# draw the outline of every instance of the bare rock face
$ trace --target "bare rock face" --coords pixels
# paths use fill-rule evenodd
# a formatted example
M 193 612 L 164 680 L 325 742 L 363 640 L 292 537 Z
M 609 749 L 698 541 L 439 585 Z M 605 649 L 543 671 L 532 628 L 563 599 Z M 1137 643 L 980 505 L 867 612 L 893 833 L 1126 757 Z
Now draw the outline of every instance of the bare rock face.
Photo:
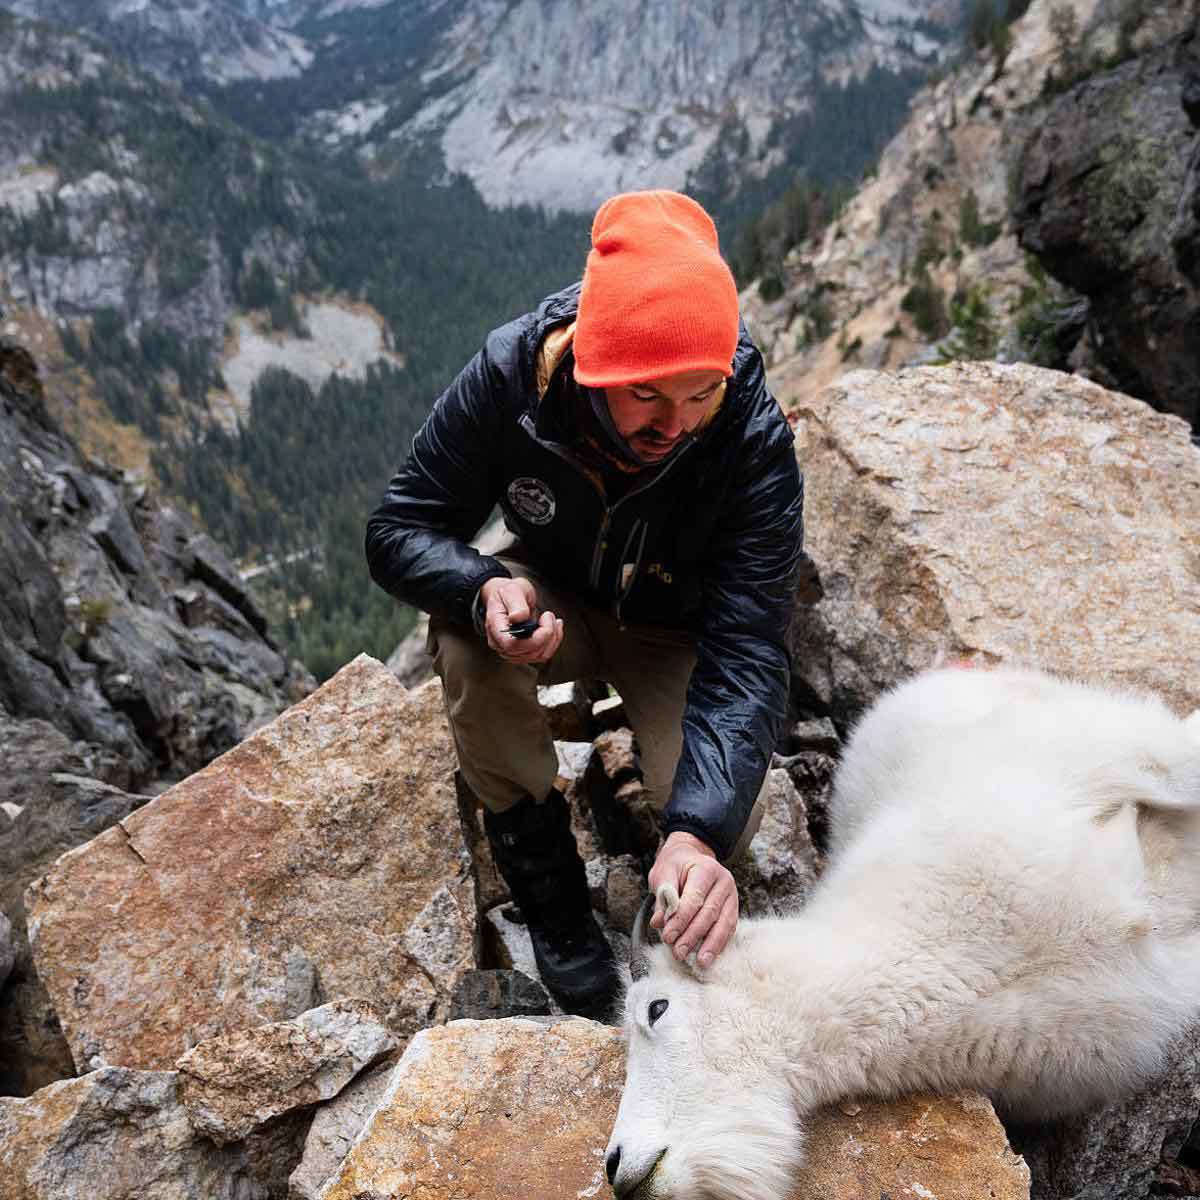
M 458 1200 L 570 1200 L 607 1193 L 603 1157 L 624 1083 L 624 1050 L 619 1031 L 575 1018 L 550 1024 L 516 1019 L 478 1023 L 466 1021 L 422 1032 L 410 1043 L 376 1109 L 324 1196 L 325 1200 L 356 1200 L 453 1195 Z M 887 1105 L 849 1106 L 819 1114 L 811 1121 L 809 1166 L 798 1180 L 792 1199 L 878 1200 L 880 1195 L 937 1197 L 941 1200 L 1028 1200 L 1028 1171 L 1009 1149 L 988 1102 L 975 1096 L 944 1099 L 918 1097 Z
M 819 574 L 819 599 L 799 607 L 793 637 L 799 687 L 819 696 L 839 720 L 849 720 L 884 688 L 943 657 L 1035 663 L 1054 671 L 1152 688 L 1185 713 L 1200 706 L 1200 456 L 1183 421 L 1084 380 L 1032 366 L 974 363 L 885 374 L 861 371 L 847 376 L 798 413 L 799 456 L 807 475 L 806 544 Z
M 398 1040 L 383 1024 L 371 1006 L 364 1001 L 348 999 L 313 1009 L 293 1021 L 272 1023 L 203 1040 L 179 1060 L 180 1097 L 194 1128 L 218 1145 L 241 1140 L 258 1127 L 280 1114 L 332 1098 L 362 1070 L 398 1045 Z
M 0 618 L 0 706 L 9 718 L 40 723 L 17 740 L 48 746 L 57 770 L 94 775 L 125 790 L 136 790 L 159 778 L 176 779 L 199 768 L 312 687 L 311 677 L 296 664 L 289 664 L 266 635 L 266 621 L 229 560 L 184 514 L 156 502 L 147 490 L 129 487 L 119 474 L 93 461 L 85 461 L 48 416 L 34 360 L 22 347 L 0 339 Z M 64 743 L 53 747 L 46 740 L 46 725 L 58 730 Z M 25 802 L 9 780 L 4 799 Z M 35 793 L 41 772 L 25 779 Z
M 52 1003 L 33 966 L 26 934 L 26 918 L 22 895 L 26 885 L 50 867 L 57 857 L 104 831 L 148 801 L 149 797 L 131 795 L 91 777 L 53 772 L 33 791 L 9 829 L 0 833 L 0 912 L 11 921 L 14 965 L 7 987 L 0 989 L 0 1094 L 25 1095 L 74 1072 Z M 16 727 L 27 730 L 41 722 L 15 722 Z M 34 744 L 47 744 L 40 737 Z
M 53 1083 L 27 1099 L 0 1098 L 0 1160 L 4 1165 L 4 1194 L 20 1200 L 230 1200 L 263 1200 L 270 1193 L 258 1183 L 245 1146 L 219 1149 L 192 1131 L 177 1094 L 177 1075 L 170 1071 L 148 1072 L 106 1068 L 80 1078 Z
M 288 1200 L 318 1200 L 325 1185 L 336 1172 L 387 1088 L 398 1057 L 394 1056 L 365 1071 L 331 1100 L 320 1106 L 314 1114 L 300 1161 L 288 1180 Z
M 198 1041 L 229 1031 L 288 1019 L 339 996 L 360 996 L 377 1007 L 392 1030 L 404 1036 L 442 1017 L 459 976 L 473 966 L 476 908 L 452 783 L 454 753 L 436 680 L 410 695 L 380 663 L 361 655 L 321 688 L 231 751 L 89 843 L 65 855 L 25 895 L 37 973 L 53 999 L 77 1065 L 169 1066 Z
M 1077 85 L 1050 105 L 1030 138 L 1020 162 L 1014 218 L 1023 248 L 1032 250 L 1057 278 L 1089 298 L 1094 354 L 1114 384 L 1200 426 L 1200 294 L 1195 267 L 1200 251 L 1200 236 L 1194 220 L 1194 201 L 1200 182 L 1199 120 L 1188 119 L 1187 89 L 1200 57 L 1200 36 L 1195 31 Z

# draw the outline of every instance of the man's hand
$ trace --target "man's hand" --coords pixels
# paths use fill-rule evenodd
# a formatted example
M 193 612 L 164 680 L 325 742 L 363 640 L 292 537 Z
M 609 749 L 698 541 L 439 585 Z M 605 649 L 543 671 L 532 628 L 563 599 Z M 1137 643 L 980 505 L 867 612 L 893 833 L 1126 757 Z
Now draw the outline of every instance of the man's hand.
M 485 609 L 485 627 L 488 644 L 506 661 L 517 664 L 534 664 L 547 661 L 553 657 L 563 639 L 563 622 L 551 612 L 543 612 L 538 619 L 538 628 L 528 638 L 518 638 L 506 632 L 509 626 L 534 618 L 536 614 L 536 591 L 531 581 L 525 578 L 496 577 L 486 581 L 481 588 Z
M 698 961 L 701 967 L 708 967 L 726 946 L 736 927 L 739 905 L 736 886 L 730 872 L 718 862 L 712 849 L 699 839 L 688 833 L 677 831 L 670 834 L 660 849 L 649 875 L 649 886 L 652 893 L 664 882 L 673 883 L 680 897 L 680 905 L 669 921 L 663 912 L 657 911 L 651 921 L 652 928 L 662 929 L 663 942 L 674 946 L 675 957 L 682 962 L 693 949 L 699 947 Z

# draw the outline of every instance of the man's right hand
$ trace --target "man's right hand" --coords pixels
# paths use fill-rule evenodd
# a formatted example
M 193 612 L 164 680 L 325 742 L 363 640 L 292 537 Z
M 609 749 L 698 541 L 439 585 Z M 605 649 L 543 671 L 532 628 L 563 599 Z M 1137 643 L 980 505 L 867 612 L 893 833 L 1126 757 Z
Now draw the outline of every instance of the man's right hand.
M 488 644 L 505 660 L 517 664 L 534 664 L 548 661 L 555 654 L 563 639 L 563 622 L 551 612 L 543 612 L 538 617 L 536 591 L 531 581 L 525 578 L 496 577 L 486 581 L 481 589 L 485 612 L 485 627 Z M 510 626 L 536 617 L 539 625 L 531 636 L 519 639 L 506 631 Z

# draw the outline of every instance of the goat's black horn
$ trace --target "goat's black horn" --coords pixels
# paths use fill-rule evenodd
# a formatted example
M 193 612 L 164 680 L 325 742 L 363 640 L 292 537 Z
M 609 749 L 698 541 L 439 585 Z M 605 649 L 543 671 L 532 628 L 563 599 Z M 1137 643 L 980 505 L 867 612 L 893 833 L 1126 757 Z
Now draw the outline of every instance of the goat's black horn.
M 639 980 L 647 975 L 649 967 L 646 951 L 647 945 L 646 933 L 649 921 L 655 911 L 656 899 L 654 895 L 649 895 L 640 908 L 634 922 L 631 940 L 631 953 L 630 966 L 631 976 L 634 981 Z

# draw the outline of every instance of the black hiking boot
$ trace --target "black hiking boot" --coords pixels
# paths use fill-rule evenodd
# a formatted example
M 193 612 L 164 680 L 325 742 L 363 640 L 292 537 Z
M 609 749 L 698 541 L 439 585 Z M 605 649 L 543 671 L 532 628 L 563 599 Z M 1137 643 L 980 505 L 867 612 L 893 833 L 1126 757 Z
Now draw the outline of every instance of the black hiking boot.
M 541 980 L 567 1011 L 602 1021 L 611 1020 L 620 982 L 611 948 L 592 914 L 584 869 L 570 826 L 569 808 L 562 794 L 554 788 L 542 803 L 527 797 L 500 815 L 485 811 L 484 822 L 494 860 L 527 924 Z

